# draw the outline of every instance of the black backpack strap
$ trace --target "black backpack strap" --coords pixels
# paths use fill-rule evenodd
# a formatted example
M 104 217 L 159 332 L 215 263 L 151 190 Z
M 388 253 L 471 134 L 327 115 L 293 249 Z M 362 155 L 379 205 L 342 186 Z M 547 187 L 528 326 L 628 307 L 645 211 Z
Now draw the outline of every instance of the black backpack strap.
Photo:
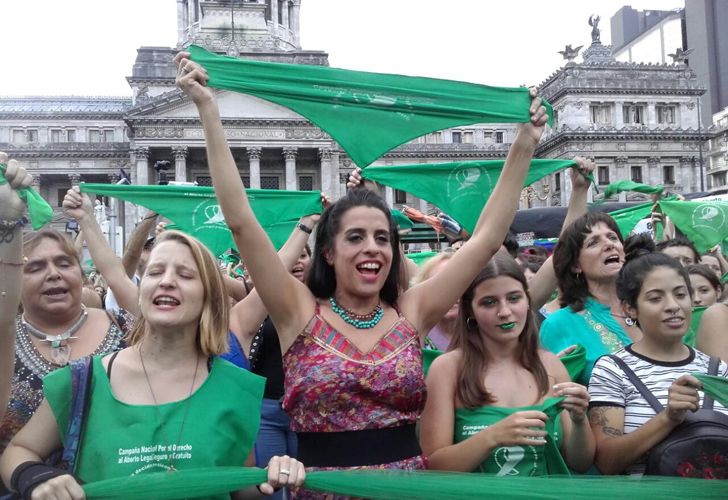
M 634 386 L 655 411 L 658 415 L 665 408 L 631 369 L 622 359 L 614 355 L 608 355 L 619 367 L 625 374 Z
M 709 361 L 709 365 L 707 374 L 713 376 L 717 376 L 720 363 L 720 358 L 715 356 L 711 356 Z M 704 396 L 702 408 L 704 409 L 713 410 L 714 406 L 714 399 L 709 395 L 705 392 Z

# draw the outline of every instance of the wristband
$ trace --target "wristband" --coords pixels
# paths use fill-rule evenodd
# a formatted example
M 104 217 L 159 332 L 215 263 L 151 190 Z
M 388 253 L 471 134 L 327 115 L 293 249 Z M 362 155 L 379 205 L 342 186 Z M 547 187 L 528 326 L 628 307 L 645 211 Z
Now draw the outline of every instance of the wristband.
M 310 235 L 311 233 L 312 235 L 312 228 L 309 227 L 299 222 L 296 226 L 297 228 L 306 233 Z
M 40 462 L 27 461 L 21 464 L 13 471 L 10 482 L 11 489 L 19 493 L 20 496 L 25 499 L 30 499 L 34 489 L 41 484 L 53 478 L 64 475 L 70 475 L 68 471 L 53 467 Z

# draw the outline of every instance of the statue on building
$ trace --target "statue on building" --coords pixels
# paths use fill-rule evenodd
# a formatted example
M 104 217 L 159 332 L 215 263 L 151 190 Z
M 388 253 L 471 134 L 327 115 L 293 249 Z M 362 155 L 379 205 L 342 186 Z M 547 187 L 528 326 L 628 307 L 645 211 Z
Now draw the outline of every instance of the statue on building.
M 100 200 L 96 199 L 94 203 L 94 215 L 97 222 L 103 228 L 103 224 L 108 221 L 107 212 L 107 208 Z
M 681 48 L 677 48 L 674 54 L 668 54 L 668 56 L 672 58 L 674 64 L 687 64 L 689 54 L 693 52 L 693 49 L 684 50 Z
M 564 59 L 570 62 L 574 60 L 578 56 L 580 49 L 584 46 L 579 46 L 573 49 L 570 43 L 569 45 L 566 45 L 563 51 L 558 51 L 559 55 L 560 53 Z
M 591 36 L 592 40 L 592 44 L 601 44 L 600 37 L 600 30 L 598 29 L 598 25 L 600 21 L 600 16 L 596 15 L 591 15 L 588 22 L 589 25 L 592 26 Z

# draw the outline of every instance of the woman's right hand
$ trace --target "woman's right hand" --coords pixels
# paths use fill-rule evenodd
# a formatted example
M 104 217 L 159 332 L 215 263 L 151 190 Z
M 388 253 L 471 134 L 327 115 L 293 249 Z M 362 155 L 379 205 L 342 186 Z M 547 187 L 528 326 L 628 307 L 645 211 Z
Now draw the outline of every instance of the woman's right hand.
M 84 216 L 93 214 L 93 205 L 92 205 L 89 197 L 85 194 L 80 192 L 80 188 L 77 186 L 72 186 L 67 192 L 62 203 L 64 211 L 68 216 L 80 221 Z
M 492 436 L 494 447 L 507 446 L 541 446 L 545 444 L 545 440 L 547 433 L 544 429 L 548 418 L 545 413 L 535 410 L 529 410 L 516 412 L 480 432 L 489 432 Z
M 4 175 L 8 183 L 0 185 L 0 220 L 7 221 L 15 221 L 21 219 L 25 213 L 26 207 L 25 203 L 21 200 L 17 192 L 18 189 L 29 187 L 32 183 L 32 176 L 23 168 L 19 166 L 16 160 L 9 160 L 6 153 L 0 152 L 0 163 L 6 164 L 7 168 Z
M 30 498 L 33 500 L 49 500 L 64 499 L 81 500 L 85 499 L 85 492 L 72 475 L 66 474 L 51 479 L 42 483 L 33 489 Z
M 358 188 L 362 184 L 363 180 L 361 175 L 362 169 L 357 166 L 350 174 L 348 178 L 347 185 L 347 189 L 354 189 Z
M 206 71 L 203 67 L 189 59 L 191 53 L 182 51 L 175 56 L 173 61 L 177 69 L 176 84 L 185 94 L 189 96 L 196 105 L 199 105 L 214 101 L 214 92 L 207 85 L 209 77 Z
M 668 390 L 668 400 L 666 410 L 665 408 L 666 416 L 674 423 L 679 424 L 683 422 L 688 411 L 697 411 L 699 408 L 699 397 L 698 390 L 703 386 L 696 378 L 690 375 L 683 375 L 673 382 Z

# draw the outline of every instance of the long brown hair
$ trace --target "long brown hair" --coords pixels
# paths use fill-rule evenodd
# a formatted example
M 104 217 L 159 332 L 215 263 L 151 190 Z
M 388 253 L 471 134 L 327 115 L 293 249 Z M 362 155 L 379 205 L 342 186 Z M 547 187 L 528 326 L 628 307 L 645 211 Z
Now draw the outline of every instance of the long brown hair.
M 527 281 L 519 265 L 507 252 L 500 250 L 480 272 L 461 297 L 458 317 L 456 321 L 453 343 L 450 349 L 461 349 L 462 359 L 458 370 L 456 394 L 463 406 L 470 409 L 494 403 L 497 399 L 485 388 L 483 375 L 487 369 L 486 345 L 477 325 L 471 329 L 468 324 L 474 322 L 472 303 L 476 287 L 487 280 L 502 276 L 510 277 L 521 283 L 529 304 L 526 322 L 518 339 L 517 358 L 521 365 L 532 373 L 536 381 L 540 398 L 549 391 L 548 375 L 538 353 L 538 333 L 530 306 L 531 300 L 528 291 Z

